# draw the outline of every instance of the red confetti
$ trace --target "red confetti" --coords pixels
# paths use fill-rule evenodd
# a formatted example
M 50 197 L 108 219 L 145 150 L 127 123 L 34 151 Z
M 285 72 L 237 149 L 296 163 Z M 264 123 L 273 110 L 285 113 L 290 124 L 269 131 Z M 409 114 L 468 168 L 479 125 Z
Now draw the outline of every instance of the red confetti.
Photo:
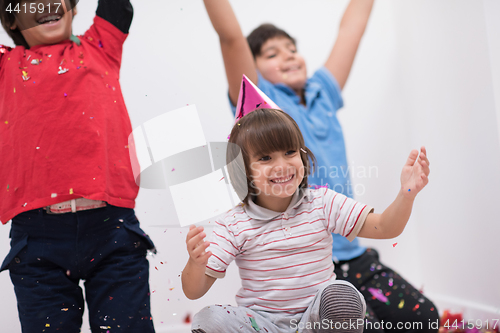
M 416 304 L 414 308 L 413 307 L 413 311 L 415 311 L 419 308 L 419 304 Z
M 394 243 L 393 246 L 394 247 L 398 244 L 396 243 Z
M 184 321 L 184 323 L 188 324 L 191 323 L 191 316 L 189 313 L 185 316 Z

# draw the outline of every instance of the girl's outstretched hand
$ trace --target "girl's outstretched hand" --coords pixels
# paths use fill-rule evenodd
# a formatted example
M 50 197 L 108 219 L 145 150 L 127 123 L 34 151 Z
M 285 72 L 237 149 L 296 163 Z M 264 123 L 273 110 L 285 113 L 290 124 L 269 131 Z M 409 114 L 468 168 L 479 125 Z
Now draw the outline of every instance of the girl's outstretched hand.
M 422 146 L 420 150 L 420 156 L 418 150 L 412 150 L 408 158 L 406 163 L 403 168 L 401 175 L 401 182 L 402 190 L 406 196 L 414 197 L 427 185 L 428 181 L 428 176 L 430 172 L 429 165 L 429 161 L 427 157 L 426 149 Z
M 205 235 L 204 228 L 200 226 L 198 227 L 191 225 L 188 233 L 186 237 L 186 243 L 188 252 L 190 256 L 190 260 L 196 264 L 204 267 L 207 265 L 209 257 L 213 254 L 210 252 L 205 252 L 211 242 L 204 241 Z

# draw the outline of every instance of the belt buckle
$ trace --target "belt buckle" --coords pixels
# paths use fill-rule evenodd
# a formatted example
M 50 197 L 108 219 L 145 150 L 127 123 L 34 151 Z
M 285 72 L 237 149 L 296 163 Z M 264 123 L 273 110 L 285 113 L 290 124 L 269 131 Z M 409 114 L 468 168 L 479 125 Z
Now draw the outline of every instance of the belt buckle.
M 47 214 L 49 214 L 53 215 L 58 214 L 53 212 L 52 212 L 50 208 L 50 206 L 47 206 L 43 208 L 45 209 Z

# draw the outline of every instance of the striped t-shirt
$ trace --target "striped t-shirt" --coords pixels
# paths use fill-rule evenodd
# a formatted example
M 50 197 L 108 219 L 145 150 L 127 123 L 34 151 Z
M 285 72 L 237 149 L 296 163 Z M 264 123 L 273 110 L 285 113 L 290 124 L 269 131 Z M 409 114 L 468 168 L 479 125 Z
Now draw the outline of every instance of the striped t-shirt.
M 228 265 L 235 259 L 243 285 L 236 295 L 237 304 L 256 310 L 275 312 L 300 313 L 305 311 L 319 289 L 335 279 L 334 266 L 332 259 L 332 239 L 331 232 L 340 234 L 352 241 L 358 234 L 372 208 L 326 188 L 310 189 L 296 192 L 288 208 L 282 213 L 272 211 L 259 206 L 250 200 L 248 205 L 241 204 L 230 210 L 217 222 L 214 230 L 209 239 L 211 244 L 208 249 L 212 254 L 207 265 L 206 274 L 216 278 L 223 278 Z

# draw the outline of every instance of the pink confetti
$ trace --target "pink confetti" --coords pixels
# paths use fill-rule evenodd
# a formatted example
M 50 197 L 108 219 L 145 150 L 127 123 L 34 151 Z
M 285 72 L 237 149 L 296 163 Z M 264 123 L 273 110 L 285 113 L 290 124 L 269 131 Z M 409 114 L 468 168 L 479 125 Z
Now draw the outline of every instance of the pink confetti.
M 388 301 L 387 297 L 383 295 L 383 293 L 379 290 L 381 289 L 369 288 L 368 287 L 369 292 L 373 295 L 373 297 L 384 303 L 385 303 Z
M 399 243 L 394 243 L 393 246 L 394 247 Z

